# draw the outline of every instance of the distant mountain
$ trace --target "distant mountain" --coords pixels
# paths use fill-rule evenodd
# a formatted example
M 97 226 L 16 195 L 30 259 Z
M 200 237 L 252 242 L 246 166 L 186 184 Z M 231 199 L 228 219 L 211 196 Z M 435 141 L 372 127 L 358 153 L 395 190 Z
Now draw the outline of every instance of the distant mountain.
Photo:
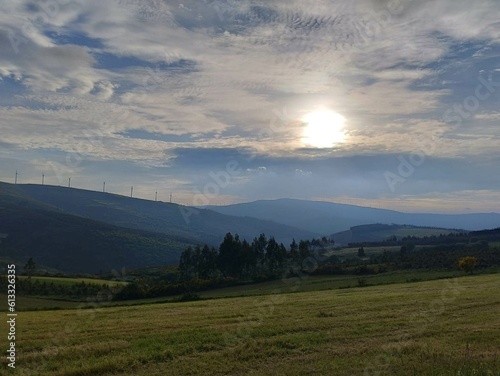
M 156 202 L 132 198 L 106 193 L 54 186 L 0 184 L 0 258 L 23 263 L 31 256 L 42 266 L 70 272 L 87 272 L 106 271 L 112 268 L 163 265 L 178 261 L 179 254 L 189 244 L 199 244 L 206 243 L 218 246 L 227 232 L 238 233 L 240 237 L 251 240 L 262 232 L 288 245 L 292 239 L 310 239 L 347 230 L 355 226 L 377 223 L 409 225 L 473 230 L 500 227 L 500 214 L 439 215 L 429 214 L 409 214 L 392 211 L 329 203 L 283 199 L 271 201 L 264 201 L 205 209 L 197 209 L 171 203 Z
M 320 233 L 325 235 L 348 230 L 354 226 L 377 223 L 386 224 L 394 224 L 472 230 L 490 229 L 500 226 L 500 214 L 496 213 L 462 214 L 451 215 L 441 214 L 404 213 L 390 210 L 371 208 L 326 202 L 286 199 L 265 200 L 226 206 L 208 206 L 207 208 L 223 214 L 238 216 L 245 216 L 269 220 L 295 227 L 312 232 Z
M 252 218 L 233 217 L 205 209 L 197 209 L 171 203 L 157 202 L 127 197 L 106 193 L 57 186 L 27 185 L 0 183 L 0 201 L 15 202 L 19 205 L 30 208 L 41 208 L 78 216 L 126 228 L 162 233 L 177 241 L 193 243 L 206 243 L 218 246 L 227 232 L 238 233 L 242 239 L 251 240 L 262 232 L 269 236 L 274 236 L 278 242 L 289 244 L 293 238 L 298 239 L 308 239 L 319 236 L 319 233 L 299 229 L 272 221 Z

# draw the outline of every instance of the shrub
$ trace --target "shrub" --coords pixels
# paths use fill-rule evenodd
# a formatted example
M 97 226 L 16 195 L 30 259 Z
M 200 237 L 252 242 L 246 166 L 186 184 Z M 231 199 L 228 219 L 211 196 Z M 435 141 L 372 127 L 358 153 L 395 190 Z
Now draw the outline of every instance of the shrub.
M 183 294 L 179 299 L 180 302 L 196 301 L 201 299 L 201 296 L 197 294 L 191 292 L 187 292 Z
M 477 258 L 473 256 L 467 256 L 460 258 L 458 261 L 458 266 L 463 270 L 468 273 L 472 273 L 477 263 Z
M 358 287 L 364 287 L 368 285 L 366 279 L 362 278 L 358 278 L 357 283 L 358 283 Z

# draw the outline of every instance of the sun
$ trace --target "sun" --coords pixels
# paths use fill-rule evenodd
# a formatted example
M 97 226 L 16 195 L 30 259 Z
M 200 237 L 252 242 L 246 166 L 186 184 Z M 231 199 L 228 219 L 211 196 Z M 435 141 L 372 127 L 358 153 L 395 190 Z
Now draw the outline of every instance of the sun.
M 306 145 L 318 148 L 328 148 L 345 141 L 346 135 L 346 131 L 344 130 L 345 118 L 341 115 L 332 111 L 316 111 L 306 114 L 302 119 L 304 123 L 306 123 L 303 133 L 302 142 Z

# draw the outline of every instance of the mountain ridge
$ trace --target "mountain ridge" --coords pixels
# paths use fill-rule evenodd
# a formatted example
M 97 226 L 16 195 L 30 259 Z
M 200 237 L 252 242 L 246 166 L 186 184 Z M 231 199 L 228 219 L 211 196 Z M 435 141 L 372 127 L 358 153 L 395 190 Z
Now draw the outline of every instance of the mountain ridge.
M 9 201 L 15 200 L 19 205 L 34 206 L 48 210 L 60 211 L 67 214 L 71 214 L 121 227 L 156 232 L 183 239 L 188 239 L 194 243 L 206 243 L 217 246 L 227 232 L 238 233 L 241 239 L 245 238 L 250 241 L 261 233 L 275 237 L 277 241 L 287 244 L 294 238 L 302 238 L 306 239 L 319 236 L 319 233 L 306 231 L 268 220 L 234 217 L 206 209 L 197 209 L 177 204 L 133 198 L 109 193 L 57 186 L 30 184 L 16 184 L 0 183 L 0 205 L 3 199 Z M 197 211 L 186 220 L 186 213 L 193 213 Z
M 212 210 L 229 215 L 238 215 L 277 221 L 291 226 L 326 234 L 330 234 L 348 230 L 354 226 L 377 223 L 421 226 L 454 229 L 462 229 L 470 231 L 496 227 L 500 226 L 500 214 L 496 213 L 439 214 L 427 213 L 407 213 L 386 209 L 371 208 L 353 205 L 334 203 L 322 201 L 312 201 L 293 199 L 278 199 L 276 200 L 258 200 L 253 202 L 222 206 L 205 206 Z

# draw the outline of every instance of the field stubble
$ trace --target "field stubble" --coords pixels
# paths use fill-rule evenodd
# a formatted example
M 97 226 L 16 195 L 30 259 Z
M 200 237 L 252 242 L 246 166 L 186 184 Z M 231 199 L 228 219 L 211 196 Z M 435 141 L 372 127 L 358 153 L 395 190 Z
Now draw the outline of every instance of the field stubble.
M 32 375 L 323 375 L 500 375 L 500 276 L 493 274 L 415 283 L 274 295 L 241 297 L 191 302 L 75 310 L 21 312 L 18 317 L 17 360 L 17 374 Z M 1 332 L 8 333 L 5 322 Z

